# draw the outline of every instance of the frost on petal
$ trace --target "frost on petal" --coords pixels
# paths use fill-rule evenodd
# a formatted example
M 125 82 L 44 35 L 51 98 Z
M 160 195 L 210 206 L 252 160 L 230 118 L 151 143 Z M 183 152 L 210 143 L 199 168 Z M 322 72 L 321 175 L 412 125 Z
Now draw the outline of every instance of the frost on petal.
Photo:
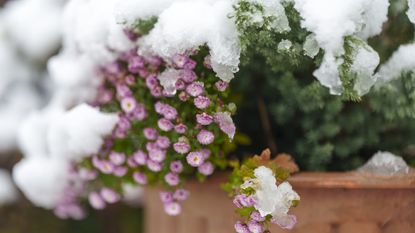
M 378 83 L 381 85 L 399 77 L 404 72 L 409 72 L 415 70 L 415 61 L 414 57 L 415 51 L 415 44 L 409 44 L 407 45 L 403 45 L 399 47 L 399 48 L 391 57 L 386 63 L 382 65 L 379 71 L 379 79 Z
M 408 9 L 407 14 L 410 21 L 415 24 L 415 0 L 408 0 Z
M 181 72 L 180 70 L 176 70 L 171 68 L 166 70 L 158 76 L 159 82 L 160 80 L 160 85 L 162 85 L 165 91 L 169 94 L 175 94 L 177 90 L 176 89 L 176 83 L 177 81 L 180 77 Z
M 3 169 L 0 169 L 0 206 L 14 202 L 17 198 L 18 193 L 17 192 L 15 188 L 11 179 L 11 177 L 7 171 Z
M 69 111 L 53 120 L 50 125 L 47 134 L 47 144 L 51 155 L 59 158 L 63 158 L 73 160 L 79 160 L 97 152 L 103 143 L 103 137 L 111 133 L 118 120 L 118 116 L 115 114 L 102 113 L 97 109 L 84 104 L 82 104 Z
M 28 199 L 32 201 L 35 205 L 46 208 L 51 209 L 56 206 L 63 196 L 68 183 L 68 175 L 69 163 L 63 160 L 45 157 L 32 157 L 30 158 L 25 158 L 16 164 L 13 170 L 13 179 L 16 184 L 23 192 Z
M 219 126 L 222 131 L 227 134 L 230 139 L 232 140 L 235 134 L 236 128 L 231 117 L 231 114 L 228 112 L 217 112 L 214 117 L 217 124 L 219 124 Z

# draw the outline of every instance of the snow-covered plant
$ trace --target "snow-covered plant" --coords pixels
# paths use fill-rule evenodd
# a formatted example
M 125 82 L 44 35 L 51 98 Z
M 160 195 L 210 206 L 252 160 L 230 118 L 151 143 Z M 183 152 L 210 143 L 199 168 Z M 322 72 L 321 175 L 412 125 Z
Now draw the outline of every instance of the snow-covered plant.
M 234 202 L 247 223 L 238 222 L 235 226 L 236 232 L 263 232 L 270 222 L 287 229 L 293 228 L 296 218 L 288 213 L 290 208 L 298 204 L 299 196 L 285 180 L 289 173 L 264 156 L 235 162 L 227 157 L 232 141 L 238 135 L 231 116 L 236 113 L 236 106 L 231 102 L 232 94 L 228 86 L 238 71 L 240 62 L 254 54 L 264 56 L 270 64 L 281 62 L 280 70 L 294 71 L 307 64 L 314 64 L 313 74 L 322 85 L 329 88 L 330 93 L 357 101 L 380 80 L 389 81 L 406 69 L 413 70 L 413 59 L 395 72 L 386 68 L 377 72 L 380 59 L 376 51 L 368 44 L 367 39 L 380 33 L 383 22 L 387 19 L 388 0 L 273 0 L 70 0 L 66 6 L 63 18 L 63 47 L 60 53 L 48 61 L 48 69 L 55 86 L 52 100 L 44 110 L 31 115 L 20 130 L 19 141 L 25 156 L 14 168 L 14 178 L 27 197 L 38 205 L 52 209 L 62 218 L 81 218 L 85 215 L 79 202 L 88 200 L 92 207 L 99 209 L 122 199 L 126 187 L 154 184 L 164 186 L 160 196 L 167 214 L 176 215 L 181 212 L 181 204 L 190 194 L 184 187 L 185 179 L 196 177 L 203 180 L 217 169 L 235 168 L 230 182 L 225 188 L 235 196 Z M 396 67 L 393 57 L 387 66 Z

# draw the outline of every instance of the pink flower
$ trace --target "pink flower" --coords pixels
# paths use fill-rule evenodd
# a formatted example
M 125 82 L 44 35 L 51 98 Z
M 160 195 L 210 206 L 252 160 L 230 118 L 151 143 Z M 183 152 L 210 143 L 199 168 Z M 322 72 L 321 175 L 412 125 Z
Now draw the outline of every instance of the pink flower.
M 250 207 L 254 205 L 255 203 L 250 195 L 248 198 L 247 196 L 243 194 L 238 194 L 240 195 L 235 196 L 233 202 L 238 208 L 246 207 Z
M 233 138 L 235 134 L 236 128 L 229 112 L 217 112 L 214 117 L 215 121 L 219 126 L 222 131 L 227 134 L 230 139 L 234 139 Z
M 214 118 L 210 115 L 204 112 L 203 113 L 197 114 L 196 115 L 196 119 L 197 123 L 201 124 L 202 125 L 206 125 L 204 126 L 211 124 L 213 122 Z
M 105 174 L 109 174 L 113 173 L 113 172 L 115 168 L 113 164 L 111 162 L 107 161 L 103 160 L 105 161 L 101 161 L 98 168 L 101 172 Z
M 136 108 L 129 114 L 129 117 L 132 119 L 139 120 L 139 121 L 143 120 L 147 117 L 147 113 L 143 104 L 138 104 Z
M 184 154 L 188 153 L 190 149 L 190 145 L 187 143 L 183 141 L 180 141 L 173 144 L 173 146 L 174 150 L 178 153 L 180 154 Z
M 187 56 L 180 54 L 176 54 L 174 55 L 173 55 L 172 59 L 173 63 L 175 66 L 175 67 L 180 69 L 184 68 L 184 66 L 187 62 L 189 58 Z
M 162 118 L 158 120 L 158 127 L 163 131 L 167 131 L 165 132 L 172 130 L 174 126 L 172 122 L 165 118 Z
M 105 202 L 99 194 L 95 192 L 91 192 L 88 196 L 88 199 L 91 206 L 96 209 L 101 210 L 99 209 L 104 209 L 106 206 Z
M 170 144 L 170 139 L 168 137 L 164 136 L 158 136 L 157 141 L 156 139 L 156 144 L 159 148 L 164 149 L 165 149 L 169 148 Z
M 170 170 L 173 172 L 177 173 L 181 173 L 183 169 L 183 165 L 181 161 L 174 161 L 170 163 Z
M 188 191 L 184 189 L 178 189 L 178 191 L 177 189 L 173 195 L 174 198 L 179 201 L 183 201 L 187 199 L 188 198 L 190 194 L 189 191 Z
M 129 113 L 133 112 L 137 105 L 137 104 L 136 100 L 132 97 L 126 97 L 121 100 L 121 106 L 124 112 Z
M 113 190 L 109 188 L 102 188 L 100 192 L 102 199 L 108 203 L 112 204 L 118 202 L 120 199 L 120 197 L 118 193 L 117 193 Z
M 125 83 L 130 86 L 135 84 L 135 77 L 132 75 L 127 75 L 125 78 Z
M 125 162 L 126 158 L 125 154 L 116 152 L 111 152 L 109 156 L 109 160 L 115 165 L 117 166 L 121 165 Z
M 204 60 L 203 64 L 205 68 L 210 69 L 212 69 L 211 62 L 211 57 L 212 56 L 208 55 L 204 58 Z
M 165 175 L 164 179 L 168 185 L 169 184 L 171 186 L 177 186 L 180 182 L 179 176 L 177 174 L 170 172 Z
M 146 79 L 146 85 L 150 90 L 155 88 L 158 87 L 158 80 L 156 76 L 154 75 L 149 75 Z
M 195 97 L 199 96 L 200 95 L 204 92 L 204 83 L 202 82 L 193 82 L 186 87 L 186 91 L 190 96 Z
M 140 69 L 144 67 L 144 59 L 142 57 L 138 56 L 133 56 L 128 59 L 128 71 L 132 73 L 136 74 L 138 73 Z
M 181 91 L 183 92 L 180 92 L 178 96 L 179 98 L 182 102 L 186 102 L 190 97 L 185 91 Z
M 221 80 L 220 80 L 216 82 L 215 85 L 216 89 L 222 92 L 226 90 L 229 85 L 229 83 Z
M 246 224 L 241 223 L 243 222 L 238 221 L 234 226 L 235 229 L 237 233 L 251 233 Z
M 173 201 L 174 200 L 173 197 L 173 193 L 169 192 L 167 192 L 161 191 L 159 195 L 160 195 L 160 198 L 163 203 L 169 203 Z
M 147 160 L 147 166 L 149 169 L 150 170 L 154 172 L 158 172 L 161 171 L 162 167 L 160 163 L 150 160 Z
M 122 177 L 128 172 L 128 168 L 121 166 L 117 167 L 115 167 L 113 173 L 114 175 L 118 177 Z
M 147 127 L 149 128 L 144 128 L 143 132 L 146 139 L 151 140 L 156 140 L 156 139 L 158 135 L 157 130 L 153 128 L 151 128 Z
M 184 90 L 186 88 L 186 84 L 182 79 L 178 79 L 175 84 L 176 89 L 179 90 Z
M 250 221 L 247 226 L 248 226 L 249 231 L 252 233 L 263 233 L 263 229 L 264 230 L 262 225 L 255 221 Z
M 180 74 L 180 78 L 187 83 L 190 83 L 194 82 L 197 78 L 196 74 L 191 70 L 187 69 L 183 70 L 182 70 Z
M 121 98 L 128 97 L 132 96 L 132 92 L 127 85 L 123 84 L 117 84 L 116 86 L 117 96 Z
M 149 153 L 149 158 L 153 161 L 157 162 L 161 162 L 165 159 L 166 155 L 166 151 L 159 149 L 153 149 L 155 150 L 150 150 Z
M 130 168 L 136 168 L 138 165 L 136 162 L 134 157 L 132 156 L 127 159 L 127 163 Z
M 201 144 L 206 145 L 210 144 L 214 141 L 214 137 L 215 138 L 213 133 L 207 130 L 201 130 L 197 135 L 197 139 Z
M 148 181 L 147 182 L 147 177 L 144 173 L 138 172 L 134 172 L 133 174 L 133 178 L 135 182 L 141 185 L 146 185 Z
M 137 151 L 133 154 L 134 161 L 138 164 L 141 165 L 145 165 L 147 161 L 147 155 L 141 150 L 139 150 Z
M 178 216 L 176 215 L 180 214 L 181 210 L 181 205 L 176 202 L 172 202 L 170 203 L 166 203 L 164 206 L 165 211 L 168 215 L 173 216 Z
M 176 132 L 180 134 L 184 134 L 187 130 L 187 126 L 182 123 L 180 123 L 174 127 Z
M 186 157 L 188 164 L 194 167 L 198 167 L 202 164 L 204 163 L 204 158 L 201 152 L 199 151 L 193 151 L 195 152 L 190 152 Z
M 210 162 L 206 162 L 204 163 L 198 167 L 199 174 L 200 173 L 204 175 L 207 176 L 211 175 L 214 171 L 214 167 L 212 163 Z
M 293 229 L 297 221 L 297 219 L 295 215 L 288 215 L 277 218 L 273 218 L 271 219 L 271 223 L 279 225 L 282 229 L 286 229 L 289 230 Z
M 202 154 L 205 160 L 209 158 L 211 154 L 211 151 L 210 150 L 205 148 L 206 149 L 201 149 L 200 151 Z
M 253 211 L 250 216 L 251 219 L 255 221 L 260 222 L 265 221 L 265 217 L 262 217 L 260 213 L 257 211 Z
M 204 96 L 199 96 L 195 98 L 194 101 L 195 106 L 200 109 L 204 109 L 208 107 L 209 107 L 210 103 L 210 99 L 208 97 Z

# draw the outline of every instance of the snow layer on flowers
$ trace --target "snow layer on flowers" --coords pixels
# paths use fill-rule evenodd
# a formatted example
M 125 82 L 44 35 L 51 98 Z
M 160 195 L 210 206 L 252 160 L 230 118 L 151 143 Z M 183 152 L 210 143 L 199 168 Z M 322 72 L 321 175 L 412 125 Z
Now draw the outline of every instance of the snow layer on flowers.
M 7 170 L 0 169 L 0 206 L 6 204 L 11 203 L 15 201 L 17 197 L 17 192 L 14 186 L 11 178 Z
M 284 182 L 279 185 L 276 184 L 276 180 L 272 170 L 264 166 L 260 166 L 254 170 L 255 178 L 245 183 L 242 188 L 246 188 L 248 186 L 245 184 L 251 184 L 255 191 L 254 197 L 256 201 L 255 207 L 263 217 L 264 217 L 270 214 L 275 218 L 281 218 L 287 215 L 289 210 L 292 205 L 293 201 L 300 200 L 299 195 L 294 191 L 293 191 L 291 186 L 288 182 Z
M 58 159 L 53 159 L 45 157 L 33 157 L 29 158 L 25 158 L 15 165 L 13 172 L 13 178 L 16 184 L 23 192 L 28 199 L 38 206 L 51 209 L 56 206 L 64 194 L 65 188 L 67 186 L 69 178 L 69 172 L 68 174 L 69 165 L 67 161 Z
M 415 61 L 414 57 L 415 51 L 415 44 L 410 44 L 406 45 L 401 45 L 399 48 L 384 65 L 382 65 L 379 71 L 379 84 L 383 84 L 392 80 L 400 77 L 401 73 L 404 72 L 415 71 Z
M 78 160 L 98 152 L 103 143 L 103 137 L 111 133 L 111 132 L 118 120 L 118 115 L 103 113 L 96 109 L 85 104 L 81 104 L 61 116 L 54 119 L 51 123 L 48 130 L 47 140 L 49 151 L 51 155 L 60 158 L 65 158 L 71 160 Z
M 3 21 L 6 26 L 6 30 L 11 41 L 27 56 L 34 60 L 44 60 L 54 52 L 59 47 L 61 35 L 61 18 L 63 7 L 65 0 L 18 0 L 14 1 L 9 1 L 4 8 L 3 15 L 4 13 Z
M 144 37 L 140 40 L 141 53 L 150 53 L 158 55 L 165 58 L 170 58 L 176 54 L 181 54 L 199 47 L 206 44 L 210 49 L 212 67 L 218 77 L 225 81 L 230 81 L 233 77 L 233 73 L 237 72 L 239 63 L 240 50 L 237 30 L 234 22 L 229 16 L 233 11 L 232 5 L 235 1 L 220 1 L 214 0 L 208 1 L 197 0 L 193 1 L 175 1 L 159 15 L 158 21 L 148 35 Z
M 411 22 L 415 24 L 415 0 L 408 0 L 408 9 L 407 13 L 408 17 L 409 18 Z
M 314 33 L 316 39 L 320 47 L 325 50 L 325 55 L 322 63 L 319 69 L 314 72 L 314 76 L 325 86 L 329 88 L 332 94 L 340 94 L 342 90 L 342 83 L 339 76 L 338 66 L 344 62 L 339 57 L 344 54 L 343 43 L 344 45 L 344 37 L 350 35 L 356 35 L 364 39 L 379 33 L 384 22 L 387 18 L 387 10 L 389 4 L 387 0 L 352 0 L 348 1 L 338 0 L 317 0 L 313 1 L 301 0 L 295 0 L 295 7 L 303 18 L 301 26 Z

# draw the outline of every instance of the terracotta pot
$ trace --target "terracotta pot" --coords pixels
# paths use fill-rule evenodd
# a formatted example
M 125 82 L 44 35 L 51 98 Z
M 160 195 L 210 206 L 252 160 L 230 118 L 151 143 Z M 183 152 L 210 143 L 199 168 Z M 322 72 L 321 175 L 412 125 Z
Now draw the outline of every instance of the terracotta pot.
M 271 228 L 272 233 L 284 232 L 303 233 L 415 233 L 415 174 L 391 178 L 381 178 L 365 176 L 352 172 L 346 173 L 300 173 L 291 177 L 290 181 L 301 197 L 301 202 L 299 206 L 293 209 L 292 213 L 297 215 L 298 223 L 292 231 L 285 231 L 275 227 Z M 225 192 L 220 189 L 219 185 L 226 180 L 226 175 L 219 175 L 202 184 L 191 182 L 186 186 L 191 192 L 191 197 L 184 204 L 182 214 L 177 217 L 170 217 L 164 214 L 157 189 L 147 189 L 145 193 L 145 233 L 234 233 L 233 226 L 237 218 L 232 202 L 227 196 Z

